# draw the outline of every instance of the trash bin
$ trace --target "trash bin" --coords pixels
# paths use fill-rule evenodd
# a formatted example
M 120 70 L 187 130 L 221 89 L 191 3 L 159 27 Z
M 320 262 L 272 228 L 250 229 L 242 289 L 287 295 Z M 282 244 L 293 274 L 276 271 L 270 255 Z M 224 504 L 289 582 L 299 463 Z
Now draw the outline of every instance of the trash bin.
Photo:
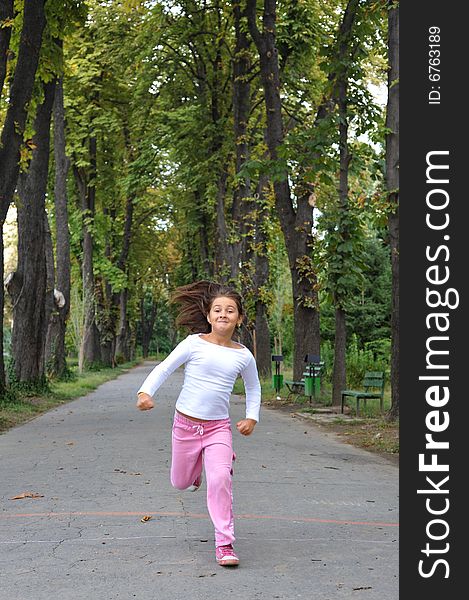
M 272 355 L 272 361 L 275 362 L 275 373 L 273 376 L 273 386 L 278 396 L 283 385 L 283 374 L 280 373 L 280 365 L 283 360 L 283 355 Z
M 304 376 L 305 388 L 305 392 L 304 392 L 306 396 L 315 396 L 320 393 L 320 376 Z
M 283 386 L 283 374 L 274 374 L 273 377 L 273 386 L 276 391 L 279 391 Z

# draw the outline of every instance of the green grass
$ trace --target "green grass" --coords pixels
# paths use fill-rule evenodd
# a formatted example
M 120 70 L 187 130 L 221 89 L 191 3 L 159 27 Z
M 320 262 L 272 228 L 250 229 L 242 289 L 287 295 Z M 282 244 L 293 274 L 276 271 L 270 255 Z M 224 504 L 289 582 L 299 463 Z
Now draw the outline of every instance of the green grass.
M 92 391 L 105 382 L 113 379 L 130 368 L 136 365 L 139 361 L 122 364 L 114 368 L 107 368 L 96 371 L 89 371 L 81 374 L 77 374 L 70 380 L 58 381 L 50 383 L 51 393 L 56 399 L 63 400 L 68 400 L 82 396 Z
M 140 363 L 140 359 L 116 366 L 115 368 L 106 368 L 78 373 L 76 361 L 69 361 L 70 377 L 65 380 L 49 382 L 49 390 L 38 394 L 17 392 L 16 394 L 10 393 L 7 398 L 0 399 L 0 433 L 13 427 L 22 424 L 43 413 L 69 401 L 85 395 L 107 381 L 114 379 L 132 367 Z

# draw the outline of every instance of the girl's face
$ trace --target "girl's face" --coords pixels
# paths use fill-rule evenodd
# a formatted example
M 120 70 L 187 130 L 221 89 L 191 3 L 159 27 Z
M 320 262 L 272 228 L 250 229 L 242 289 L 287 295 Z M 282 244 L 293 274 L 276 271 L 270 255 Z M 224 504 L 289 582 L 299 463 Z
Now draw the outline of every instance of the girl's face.
M 224 335 L 231 335 L 234 331 L 237 325 L 242 322 L 242 316 L 240 314 L 235 300 L 227 297 L 216 297 L 212 303 L 210 311 L 207 318 L 212 327 L 212 332 Z

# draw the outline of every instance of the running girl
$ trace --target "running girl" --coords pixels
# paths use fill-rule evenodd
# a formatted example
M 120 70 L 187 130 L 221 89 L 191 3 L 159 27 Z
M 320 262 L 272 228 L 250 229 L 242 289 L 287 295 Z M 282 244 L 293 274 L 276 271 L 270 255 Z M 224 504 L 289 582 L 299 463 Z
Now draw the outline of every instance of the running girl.
M 176 489 L 194 491 L 200 488 L 204 467 L 207 483 L 207 506 L 215 531 L 216 561 L 223 566 L 235 566 L 240 563 L 232 545 L 235 541 L 232 502 L 232 463 L 235 458 L 232 443 L 231 423 L 229 417 L 229 403 L 234 384 L 239 374 L 243 378 L 246 395 L 246 417 L 235 424 L 241 435 L 250 435 L 259 419 L 261 391 L 254 355 L 245 347 L 231 338 L 243 319 L 241 296 L 234 289 L 208 281 L 199 281 L 192 284 L 178 288 L 171 299 L 182 307 L 176 320 L 177 325 L 187 327 L 191 333 L 149 374 L 138 391 L 137 407 L 142 411 L 154 408 L 153 396 L 166 379 L 181 365 L 185 365 L 184 382 L 176 403 L 172 434 L 171 483 Z

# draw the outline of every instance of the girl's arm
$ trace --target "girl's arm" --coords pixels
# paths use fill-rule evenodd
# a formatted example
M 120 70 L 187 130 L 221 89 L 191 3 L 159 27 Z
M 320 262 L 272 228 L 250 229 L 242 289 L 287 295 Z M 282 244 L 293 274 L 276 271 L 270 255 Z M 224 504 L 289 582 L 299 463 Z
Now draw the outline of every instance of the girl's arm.
M 153 369 L 144 381 L 136 394 L 140 396 L 144 399 L 147 396 L 152 397 L 159 388 L 176 369 L 189 360 L 190 356 L 190 342 L 188 336 L 186 339 L 179 343 L 173 351 L 159 364 Z
M 244 384 L 246 395 L 246 420 L 251 420 L 257 423 L 259 420 L 259 416 L 261 400 L 261 388 L 256 363 L 253 355 L 241 374 Z

